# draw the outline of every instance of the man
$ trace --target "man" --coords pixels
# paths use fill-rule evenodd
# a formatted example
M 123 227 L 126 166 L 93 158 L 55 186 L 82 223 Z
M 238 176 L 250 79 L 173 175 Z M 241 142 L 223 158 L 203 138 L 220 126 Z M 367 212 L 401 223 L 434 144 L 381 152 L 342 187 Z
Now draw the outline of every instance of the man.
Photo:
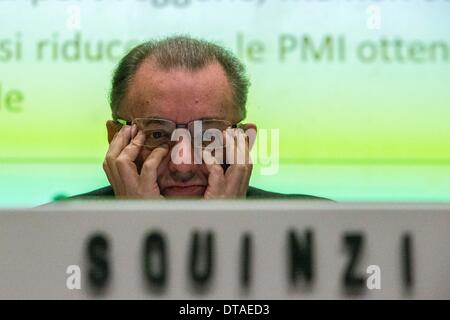
M 222 159 L 218 151 L 205 150 L 202 143 L 200 153 L 206 156 L 208 151 L 213 161 L 179 161 L 181 156 L 192 160 L 198 150 L 191 151 L 191 139 L 185 137 L 173 143 L 174 131 L 180 129 L 192 133 L 198 125 L 215 129 L 224 134 L 223 139 L 229 142 L 236 137 L 225 134 L 231 130 L 241 130 L 240 133 L 256 132 L 256 124 L 242 123 L 246 114 L 246 102 L 249 83 L 244 67 L 232 53 L 215 44 L 182 36 L 177 36 L 158 41 L 144 43 L 131 50 L 120 62 L 114 73 L 110 98 L 113 119 L 107 121 L 109 147 L 103 166 L 111 186 L 76 197 L 157 198 L 179 197 L 214 198 L 256 198 L 293 197 L 309 199 L 321 199 L 316 197 L 303 195 L 284 195 L 265 191 L 248 186 L 253 166 L 249 161 L 250 139 L 246 136 L 244 146 L 240 150 L 245 156 L 246 161 L 216 161 Z M 187 148 L 174 152 L 178 144 L 188 144 Z M 236 159 L 237 147 L 230 159 Z

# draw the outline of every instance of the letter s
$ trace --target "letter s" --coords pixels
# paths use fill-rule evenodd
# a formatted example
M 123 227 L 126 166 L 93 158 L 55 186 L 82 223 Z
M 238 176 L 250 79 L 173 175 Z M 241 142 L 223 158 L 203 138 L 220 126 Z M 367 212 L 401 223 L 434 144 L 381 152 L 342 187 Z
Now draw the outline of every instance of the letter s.
M 104 288 L 107 284 L 109 279 L 110 274 L 109 257 L 109 243 L 105 235 L 97 233 L 93 235 L 88 239 L 87 244 L 87 258 L 89 266 L 88 273 L 88 279 L 89 283 L 92 287 L 96 289 L 100 289 Z

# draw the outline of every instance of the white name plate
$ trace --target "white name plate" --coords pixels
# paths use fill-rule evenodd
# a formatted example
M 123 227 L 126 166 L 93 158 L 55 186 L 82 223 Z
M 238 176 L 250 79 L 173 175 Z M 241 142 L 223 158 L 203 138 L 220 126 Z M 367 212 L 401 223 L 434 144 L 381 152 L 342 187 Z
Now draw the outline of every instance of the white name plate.
M 37 209 L 0 211 L 0 298 L 82 299 L 86 298 L 125 299 L 339 299 L 349 298 L 368 299 L 385 299 L 450 298 L 450 204 L 352 204 L 316 203 L 297 201 L 231 201 L 69 202 Z

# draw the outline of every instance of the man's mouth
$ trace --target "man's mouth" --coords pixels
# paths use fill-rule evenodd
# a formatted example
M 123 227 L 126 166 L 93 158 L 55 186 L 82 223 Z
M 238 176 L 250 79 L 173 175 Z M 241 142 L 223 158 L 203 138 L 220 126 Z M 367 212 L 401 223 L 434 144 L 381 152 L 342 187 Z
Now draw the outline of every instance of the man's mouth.
M 170 196 L 174 197 L 178 196 L 183 197 L 190 197 L 188 196 L 194 197 L 203 196 L 204 193 L 206 189 L 206 186 L 202 185 L 188 185 L 184 186 L 171 186 L 167 187 L 162 190 L 162 195 L 171 197 Z

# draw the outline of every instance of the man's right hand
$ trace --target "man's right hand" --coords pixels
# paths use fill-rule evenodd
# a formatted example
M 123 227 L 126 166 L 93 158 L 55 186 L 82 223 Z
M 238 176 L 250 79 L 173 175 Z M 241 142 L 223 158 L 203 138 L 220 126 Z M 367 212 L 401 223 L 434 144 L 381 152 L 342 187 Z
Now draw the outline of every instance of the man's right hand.
M 113 189 L 116 197 L 139 198 L 150 198 L 161 197 L 160 190 L 157 181 L 157 170 L 162 160 L 168 152 L 168 146 L 163 146 L 155 148 L 145 160 L 140 173 L 138 171 L 135 162 L 145 140 L 145 134 L 141 131 L 136 133 L 137 127 L 125 125 L 121 129 L 114 137 L 109 146 L 103 165 L 104 170 Z

